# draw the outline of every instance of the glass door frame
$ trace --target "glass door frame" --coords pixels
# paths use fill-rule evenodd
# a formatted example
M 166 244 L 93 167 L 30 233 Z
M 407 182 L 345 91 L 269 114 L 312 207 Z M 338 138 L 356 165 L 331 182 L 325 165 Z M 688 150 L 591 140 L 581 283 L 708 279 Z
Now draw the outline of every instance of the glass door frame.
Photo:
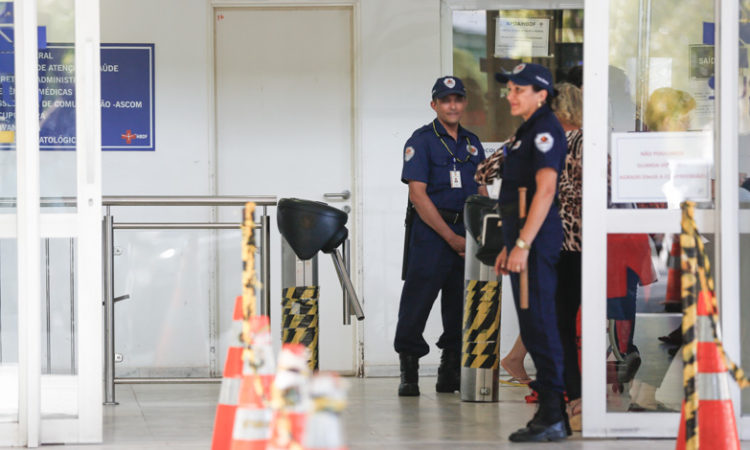
M 103 346 L 101 220 L 101 145 L 99 0 L 75 0 L 76 134 L 76 212 L 52 214 L 42 212 L 40 193 L 37 12 L 37 1 L 16 1 L 14 7 L 16 100 L 17 210 L 0 221 L 0 237 L 13 239 L 17 241 L 18 299 L 18 421 L 0 424 L 0 445 L 36 447 L 44 443 L 101 443 L 103 418 L 102 401 L 102 356 Z M 39 278 L 41 272 L 40 247 L 43 238 L 76 238 L 76 308 L 78 371 L 72 376 L 41 375 L 41 288 Z M 77 416 L 42 416 L 43 393 L 53 383 L 66 399 L 73 395 L 77 400 Z
M 582 323 L 583 433 L 584 437 L 677 437 L 680 413 L 618 413 L 606 412 L 606 343 L 602 329 L 606 321 L 606 241 L 608 233 L 680 233 L 681 210 L 621 210 L 607 208 L 607 156 L 609 147 L 608 118 L 608 95 L 584 95 L 584 159 L 587 165 L 583 177 L 583 251 L 582 260 L 583 284 L 582 307 L 585 313 Z M 736 182 L 738 105 L 736 95 L 738 64 L 738 3 L 715 1 L 717 56 L 715 70 L 717 83 L 714 134 L 714 147 L 717 187 L 716 210 L 696 210 L 696 221 L 701 232 L 716 234 L 718 254 L 715 274 L 718 297 L 721 303 L 725 345 L 729 354 L 739 363 L 739 321 L 728 318 L 739 318 L 739 271 L 738 196 Z M 609 1 L 585 0 L 585 17 L 598 19 L 584 21 L 584 79 L 587 92 L 608 93 L 609 33 Z M 739 405 L 739 390 L 733 385 L 732 396 L 735 405 Z

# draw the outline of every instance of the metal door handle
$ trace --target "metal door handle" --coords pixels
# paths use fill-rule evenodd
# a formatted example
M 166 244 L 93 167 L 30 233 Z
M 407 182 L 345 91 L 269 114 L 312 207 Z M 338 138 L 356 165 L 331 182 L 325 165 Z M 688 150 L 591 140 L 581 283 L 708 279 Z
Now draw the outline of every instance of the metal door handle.
M 343 190 L 345 191 L 334 193 L 324 193 L 324 198 L 329 199 L 335 199 L 348 200 L 351 196 L 351 192 L 348 190 Z

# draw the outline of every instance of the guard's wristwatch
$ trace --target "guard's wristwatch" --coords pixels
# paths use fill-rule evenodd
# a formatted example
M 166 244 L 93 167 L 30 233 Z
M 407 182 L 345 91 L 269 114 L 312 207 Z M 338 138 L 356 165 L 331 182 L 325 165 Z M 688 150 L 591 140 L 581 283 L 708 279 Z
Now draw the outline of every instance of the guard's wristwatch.
M 515 246 L 521 249 L 525 250 L 529 250 L 531 246 L 531 245 L 526 243 L 525 241 L 520 238 L 518 238 L 515 243 Z

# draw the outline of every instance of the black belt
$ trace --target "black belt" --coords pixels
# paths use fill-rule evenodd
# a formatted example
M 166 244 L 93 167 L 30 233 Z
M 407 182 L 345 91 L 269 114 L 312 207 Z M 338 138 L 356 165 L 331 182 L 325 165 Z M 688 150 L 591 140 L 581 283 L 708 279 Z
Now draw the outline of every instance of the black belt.
M 438 208 L 438 211 L 443 219 L 449 224 L 456 224 L 463 223 L 463 211 L 457 211 L 442 209 Z

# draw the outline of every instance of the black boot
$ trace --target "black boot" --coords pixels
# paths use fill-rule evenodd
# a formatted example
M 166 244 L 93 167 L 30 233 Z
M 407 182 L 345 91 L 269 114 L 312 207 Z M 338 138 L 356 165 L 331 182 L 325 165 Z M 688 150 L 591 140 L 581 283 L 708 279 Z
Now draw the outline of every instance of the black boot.
M 441 355 L 441 362 L 438 371 L 436 390 L 439 393 L 451 393 L 460 390 L 460 351 L 444 349 Z
M 528 423 L 526 427 L 518 430 L 510 435 L 509 439 L 513 442 L 536 442 L 557 441 L 566 439 L 568 435 L 568 431 L 566 428 L 564 405 L 564 398 L 562 394 L 554 391 L 544 390 L 539 390 L 539 398 L 538 409 L 533 419 Z
M 401 379 L 398 391 L 399 396 L 420 396 L 418 381 L 419 357 L 414 355 L 399 353 L 400 363 Z

